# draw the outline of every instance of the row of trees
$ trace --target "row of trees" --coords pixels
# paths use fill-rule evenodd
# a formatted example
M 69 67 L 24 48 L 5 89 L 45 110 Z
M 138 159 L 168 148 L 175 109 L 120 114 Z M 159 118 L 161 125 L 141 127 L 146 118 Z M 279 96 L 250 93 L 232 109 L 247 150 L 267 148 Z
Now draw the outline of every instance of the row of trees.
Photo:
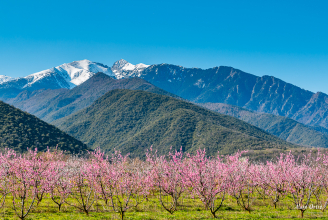
M 75 207 L 88 215 L 93 204 L 101 199 L 104 210 L 112 210 L 120 214 L 123 220 L 126 211 L 147 200 L 150 193 L 156 194 L 162 207 L 172 214 L 178 209 L 178 201 L 182 194 L 187 193 L 201 200 L 205 208 L 209 210 L 214 218 L 228 196 L 233 197 L 239 206 L 250 213 L 253 208 L 252 203 L 256 197 L 261 196 L 270 199 L 274 208 L 287 195 L 291 197 L 296 208 L 300 210 L 301 217 L 313 202 L 324 211 L 328 203 L 328 154 L 319 152 L 305 155 L 301 158 L 295 158 L 291 153 L 282 155 L 275 161 L 269 161 L 264 164 L 251 163 L 247 158 L 241 158 L 242 152 L 227 156 L 218 156 L 214 158 L 207 158 L 204 150 L 199 150 L 193 155 L 188 154 L 184 155 L 180 150 L 165 156 L 159 156 L 151 150 L 147 152 L 147 160 L 141 161 L 136 159 L 132 160 L 117 152 L 110 157 L 99 150 L 90 153 L 88 158 L 70 157 L 59 151 L 39 153 L 35 150 L 22 155 L 10 150 L 0 155 L 0 204 L 2 208 L 7 198 L 11 198 L 13 210 L 20 219 L 26 218 L 30 211 L 41 202 L 46 195 L 57 205 L 60 212 L 63 203 Z

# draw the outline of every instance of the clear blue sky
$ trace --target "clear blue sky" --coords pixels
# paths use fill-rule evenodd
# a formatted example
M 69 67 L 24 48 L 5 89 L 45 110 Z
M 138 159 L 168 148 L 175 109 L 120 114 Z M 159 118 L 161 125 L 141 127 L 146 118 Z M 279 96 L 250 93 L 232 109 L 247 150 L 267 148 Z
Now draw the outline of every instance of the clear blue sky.
M 134 64 L 142 62 L 148 64 L 168 63 L 191 67 L 208 68 L 221 65 L 234 67 L 259 76 L 271 75 L 314 92 L 320 91 L 328 93 L 328 1 L 310 1 L 262 0 L 256 1 L 248 0 L 236 1 L 232 0 L 194 1 L 167 0 L 163 1 L 126 1 L 122 0 L 110 1 L 66 1 L 32 1 L 2 0 L 0 4 L 0 75 L 8 75 L 14 77 L 24 76 L 39 71 L 76 60 L 87 59 L 109 65 L 122 58 Z

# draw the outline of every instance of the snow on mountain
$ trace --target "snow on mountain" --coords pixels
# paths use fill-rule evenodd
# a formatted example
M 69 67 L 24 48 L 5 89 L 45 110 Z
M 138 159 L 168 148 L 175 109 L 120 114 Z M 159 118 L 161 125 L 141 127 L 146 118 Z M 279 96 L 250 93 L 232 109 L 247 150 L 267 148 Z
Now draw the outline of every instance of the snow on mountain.
M 70 78 L 70 82 L 74 84 L 75 85 L 79 85 L 87 80 L 94 75 L 99 72 L 102 72 L 108 75 L 113 76 L 111 69 L 111 68 L 105 65 L 87 60 L 82 60 L 80 61 L 75 61 L 71 63 L 60 65 L 62 66 L 55 67 L 59 70 L 66 73 Z
M 102 72 L 117 79 L 133 77 L 140 77 L 142 70 L 150 66 L 141 63 L 136 65 L 134 65 L 122 59 L 114 63 L 112 67 L 107 66 L 103 64 L 94 62 L 87 60 L 74 61 L 74 62 L 62 64 L 62 65 L 38 72 L 27 76 L 14 79 L 10 77 L 4 76 L 0 76 L 0 89 L 10 88 L 14 88 L 18 91 L 19 90 L 25 90 L 52 89 L 65 88 L 70 89 L 76 86 L 81 84 L 90 78 L 98 72 Z
M 71 78 L 70 77 L 67 73 L 62 70 L 59 69 L 60 66 L 45 70 L 23 77 L 28 82 L 21 88 L 28 88 L 32 87 L 36 84 L 41 83 L 44 81 L 53 84 L 48 86 L 51 87 L 55 85 L 55 88 L 72 88 L 76 86 L 76 85 L 71 82 Z M 46 88 L 48 88 L 47 87 L 45 84 Z
M 2 75 L 0 75 L 0 84 L 6 82 L 13 80 L 14 78 L 8 76 Z
M 28 84 L 32 84 L 40 79 L 56 72 L 62 75 L 62 76 L 67 82 L 70 86 L 70 88 L 72 88 L 84 82 L 94 75 L 99 72 L 102 72 L 108 75 L 113 75 L 110 68 L 109 67 L 102 64 L 93 62 L 88 60 L 83 60 L 79 61 L 75 61 L 70 63 L 66 63 L 54 68 L 35 73 L 29 76 L 25 77 L 26 78 L 33 77 L 33 81 Z M 66 87 L 63 85 L 61 85 L 61 87 Z
M 115 62 L 112 67 L 111 69 L 113 73 L 117 79 L 135 77 L 140 77 L 141 73 L 141 71 L 150 66 L 142 63 L 135 65 L 132 64 L 123 59 L 120 60 Z
M 111 70 L 111 68 L 105 65 L 87 60 L 83 60 L 79 61 L 75 61 L 70 63 L 66 63 L 56 67 L 38 72 L 30 75 L 12 80 L 8 83 L 1 85 L 7 87 L 14 87 L 20 89 L 32 89 L 49 88 L 53 89 L 58 88 L 67 88 L 69 89 L 81 84 L 97 73 L 102 72 L 110 76 L 114 76 Z

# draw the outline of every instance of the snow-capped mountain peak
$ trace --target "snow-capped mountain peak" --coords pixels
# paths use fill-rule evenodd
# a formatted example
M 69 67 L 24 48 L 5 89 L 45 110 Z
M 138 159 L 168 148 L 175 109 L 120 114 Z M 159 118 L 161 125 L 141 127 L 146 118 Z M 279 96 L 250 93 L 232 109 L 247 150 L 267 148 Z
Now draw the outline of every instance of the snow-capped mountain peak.
M 27 90 L 48 89 L 52 89 L 65 88 L 70 89 L 76 86 L 81 84 L 90 78 L 98 72 L 102 72 L 117 79 L 133 77 L 140 77 L 142 71 L 150 66 L 142 63 L 134 65 L 122 59 L 114 63 L 113 67 L 110 67 L 100 63 L 90 61 L 85 59 L 86 60 L 81 60 L 63 64 L 49 69 L 34 73 L 25 77 L 22 77 L 14 79 L 10 77 L 0 75 L 0 88 L 15 88 L 20 90 L 29 89 Z
M 14 78 L 4 75 L 0 75 L 0 84 L 6 82 L 13 80 L 14 80 Z
M 102 64 L 90 61 L 85 59 L 86 60 L 74 61 L 74 62 L 61 65 L 54 68 L 62 72 L 67 74 L 69 78 L 71 83 L 75 85 L 79 85 L 87 80 L 95 74 L 99 72 L 102 72 L 106 74 L 111 76 L 113 75 L 110 67 L 107 66 Z
M 44 77 L 50 74 L 57 74 L 61 75 L 70 86 L 70 88 L 77 86 L 84 82 L 90 78 L 94 75 L 99 72 L 102 72 L 109 75 L 113 75 L 111 71 L 110 67 L 106 66 L 102 64 L 90 61 L 85 59 L 86 60 L 75 61 L 70 63 L 66 63 L 56 67 L 36 73 L 29 76 L 27 77 L 33 76 L 34 78 L 33 83 L 39 79 Z M 61 87 L 65 87 L 67 86 L 61 85 Z
M 129 64 L 126 60 L 122 59 L 121 59 L 117 61 L 113 64 L 112 69 L 113 70 L 114 68 L 114 70 L 118 69 L 122 69 L 125 65 Z
M 14 87 L 18 89 L 31 89 L 33 90 L 43 88 L 57 89 L 58 88 L 67 88 L 69 89 L 81 84 L 90 78 L 98 72 L 102 72 L 110 76 L 114 76 L 111 70 L 111 68 L 105 65 L 87 60 L 81 60 L 63 64 L 62 65 L 45 70 L 23 77 L 15 79 L 9 79 L 4 77 L 0 77 L 0 83 L 5 80 L 10 80 L 10 83 L 3 84 L 6 88 L 10 87 Z
M 134 65 L 130 63 L 123 59 L 120 59 L 114 63 L 111 69 L 113 73 L 117 79 L 124 78 L 134 77 L 138 77 L 140 76 L 140 72 L 146 68 L 150 66 L 142 63 Z

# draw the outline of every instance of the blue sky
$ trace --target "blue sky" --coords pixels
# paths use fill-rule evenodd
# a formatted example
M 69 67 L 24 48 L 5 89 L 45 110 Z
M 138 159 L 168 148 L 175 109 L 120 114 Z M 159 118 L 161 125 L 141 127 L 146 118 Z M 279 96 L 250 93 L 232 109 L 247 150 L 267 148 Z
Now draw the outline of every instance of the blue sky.
M 0 75 L 8 75 L 14 77 L 25 76 L 29 74 L 76 60 L 87 59 L 109 65 L 122 58 L 134 64 L 142 62 L 148 64 L 168 63 L 191 67 L 208 68 L 221 65 L 234 67 L 259 76 L 271 75 L 314 92 L 320 91 L 328 93 L 328 1 L 273 1 L 269 0 L 254 1 L 250 0 L 238 1 L 231 0 L 227 1 L 191 1 L 168 0 L 164 1 L 102 1 L 61 1 L 25 1 L 5 0 L 0 2 Z

